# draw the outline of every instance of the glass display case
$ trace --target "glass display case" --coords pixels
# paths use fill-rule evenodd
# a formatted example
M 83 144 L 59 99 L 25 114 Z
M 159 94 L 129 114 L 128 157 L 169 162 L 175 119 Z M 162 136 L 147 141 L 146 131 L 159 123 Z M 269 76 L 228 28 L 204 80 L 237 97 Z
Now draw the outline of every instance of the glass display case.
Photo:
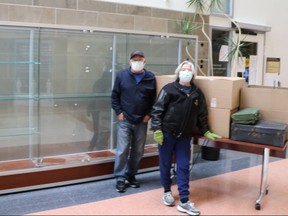
M 76 30 L 1 26 L 0 31 L 0 69 L 1 73 L 0 86 L 0 153 L 1 173 L 20 170 L 50 166 L 71 166 L 71 163 L 96 162 L 107 159 L 107 157 L 113 158 L 115 143 L 116 120 L 110 104 L 111 91 L 116 72 L 121 69 L 129 66 L 130 53 L 134 50 L 142 50 L 145 54 L 147 63 L 145 67 L 157 75 L 173 74 L 176 67 L 182 60 L 189 59 L 197 63 L 197 37 L 191 36 L 171 35 L 167 36 L 109 32 L 86 30 Z M 147 148 L 154 145 L 150 131 L 147 135 Z M 17 166 L 7 165 L 7 163 L 14 163 L 26 161 L 26 165 Z

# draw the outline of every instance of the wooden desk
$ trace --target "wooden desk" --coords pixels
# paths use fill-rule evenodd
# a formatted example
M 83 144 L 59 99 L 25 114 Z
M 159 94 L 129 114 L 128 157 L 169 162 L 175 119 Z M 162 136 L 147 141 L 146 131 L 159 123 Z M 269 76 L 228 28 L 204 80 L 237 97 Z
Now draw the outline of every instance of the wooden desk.
M 286 141 L 283 147 L 272 146 L 268 145 L 253 143 L 238 141 L 232 140 L 227 138 L 223 138 L 215 140 L 216 141 L 207 140 L 207 138 L 199 137 L 194 137 L 193 140 L 193 144 L 201 145 L 206 146 L 220 148 L 251 153 L 259 154 L 263 155 L 262 164 L 262 169 L 260 187 L 260 192 L 256 200 L 255 207 L 256 211 L 261 209 L 261 202 L 263 197 L 268 194 L 268 171 L 269 159 L 270 155 L 275 157 L 286 158 L 286 150 L 288 143 L 288 141 Z

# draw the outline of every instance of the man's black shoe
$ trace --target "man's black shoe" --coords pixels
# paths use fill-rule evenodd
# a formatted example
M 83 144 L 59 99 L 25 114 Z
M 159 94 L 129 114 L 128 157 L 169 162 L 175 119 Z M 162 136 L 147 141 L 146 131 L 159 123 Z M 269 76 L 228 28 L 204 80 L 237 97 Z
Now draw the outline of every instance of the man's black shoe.
M 135 176 L 130 176 L 127 180 L 129 183 L 131 187 L 135 188 L 139 188 L 140 187 L 140 183 L 136 180 Z
M 126 190 L 126 188 L 125 181 L 117 181 L 116 186 L 116 191 L 120 193 L 124 193 Z

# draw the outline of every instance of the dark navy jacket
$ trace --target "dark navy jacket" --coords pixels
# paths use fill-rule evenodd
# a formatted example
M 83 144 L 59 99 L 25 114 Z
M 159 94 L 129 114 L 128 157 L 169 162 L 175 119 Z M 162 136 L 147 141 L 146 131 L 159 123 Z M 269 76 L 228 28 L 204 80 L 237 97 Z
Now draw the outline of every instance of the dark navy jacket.
M 139 83 L 137 83 L 130 68 L 125 68 L 127 69 L 122 70 L 117 74 L 112 92 L 111 101 L 113 110 L 115 111 L 116 115 L 118 115 L 123 111 L 124 116 L 129 122 L 134 123 L 140 123 L 145 115 L 150 115 L 151 110 L 156 96 L 156 85 L 155 76 L 152 72 L 145 70 L 145 75 Z

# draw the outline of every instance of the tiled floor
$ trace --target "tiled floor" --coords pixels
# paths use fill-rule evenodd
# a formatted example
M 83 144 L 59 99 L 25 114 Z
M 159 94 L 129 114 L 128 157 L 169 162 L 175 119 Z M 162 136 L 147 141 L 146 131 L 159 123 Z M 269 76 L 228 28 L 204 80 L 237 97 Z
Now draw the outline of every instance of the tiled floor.
M 278 161 L 270 164 L 271 171 L 269 193 L 263 199 L 260 210 L 255 210 L 255 201 L 259 192 L 259 179 L 261 172 L 261 167 L 258 166 L 211 177 L 190 182 L 191 188 L 191 193 L 190 197 L 201 211 L 202 215 L 287 215 L 288 209 L 287 203 L 288 191 L 284 189 L 288 176 L 288 172 L 280 172 L 288 167 L 288 159 Z M 34 215 L 70 215 L 74 214 L 81 215 L 183 215 L 183 213 L 178 212 L 175 207 L 167 207 L 162 204 L 161 197 L 163 193 L 162 188 L 124 196 L 101 201 L 88 203 L 59 209 L 35 213 Z M 177 189 L 175 185 L 172 189 L 174 193 L 177 194 Z M 178 203 L 179 197 L 175 195 L 176 200 Z
M 269 180 L 270 186 L 268 196 L 263 199 L 263 208 L 259 211 L 255 209 L 255 201 L 259 192 L 260 183 L 261 167 L 262 156 L 226 150 L 221 149 L 220 160 L 214 161 L 208 161 L 201 159 L 198 153 L 194 153 L 194 157 L 197 160 L 191 171 L 191 198 L 201 210 L 203 215 L 213 215 L 258 214 L 262 215 L 273 214 L 282 214 L 287 213 L 288 190 L 283 189 L 288 178 L 288 161 L 274 158 L 270 158 L 269 173 Z M 119 214 L 128 215 L 141 215 L 139 214 L 159 215 L 163 214 L 172 215 L 183 215 L 177 212 L 176 208 L 168 208 L 163 205 L 161 201 L 162 190 L 158 171 L 139 174 L 137 177 L 142 184 L 139 189 L 129 188 L 126 193 L 122 194 L 115 192 L 115 179 L 109 179 L 80 184 L 26 192 L 4 195 L 0 196 L 0 215 L 21 215 L 25 214 L 46 215 L 94 215 L 98 214 L 107 215 Z M 173 190 L 177 196 L 177 189 L 175 184 Z

